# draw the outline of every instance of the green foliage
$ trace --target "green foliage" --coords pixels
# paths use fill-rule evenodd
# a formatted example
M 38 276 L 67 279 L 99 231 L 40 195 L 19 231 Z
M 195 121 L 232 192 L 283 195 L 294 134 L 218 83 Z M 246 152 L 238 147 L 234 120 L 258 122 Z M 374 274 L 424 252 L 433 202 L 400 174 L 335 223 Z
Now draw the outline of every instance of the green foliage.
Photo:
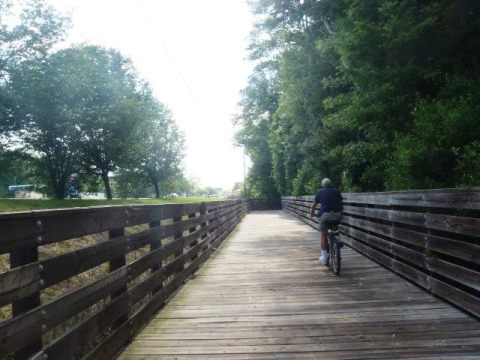
M 150 197 L 153 193 L 152 187 L 147 178 L 145 178 L 142 174 L 132 171 L 121 169 L 116 174 L 113 180 L 113 187 L 117 195 L 121 198 L 143 198 Z
M 18 123 L 14 121 L 11 110 L 13 105 L 12 94 L 7 85 L 11 71 L 26 61 L 41 61 L 54 44 L 63 38 L 65 30 L 69 23 L 69 19 L 55 12 L 53 8 L 46 5 L 45 1 L 40 0 L 30 1 L 24 1 L 0 0 L 0 134 L 18 128 Z M 15 10 L 19 13 L 17 21 L 5 21 L 8 17 L 12 18 L 12 14 Z
M 39 62 L 24 61 L 17 69 L 11 71 L 9 83 L 10 88 L 15 97 L 13 112 L 13 117 L 20 131 L 16 134 L 25 142 L 25 149 L 33 153 L 39 153 L 42 158 L 52 188 L 57 198 L 65 197 L 66 186 L 69 178 L 79 167 L 76 161 L 79 155 L 77 143 L 78 136 L 76 124 L 74 105 L 76 93 L 72 90 L 75 86 L 75 79 L 68 78 L 69 63 L 60 57 L 54 55 Z
M 150 96 L 144 103 L 148 108 L 147 122 L 139 130 L 139 140 L 131 147 L 128 159 L 130 169 L 146 177 L 155 190 L 155 195 L 158 199 L 162 193 L 166 194 L 165 190 L 172 189 L 171 185 L 175 183 L 172 178 L 179 175 L 181 162 L 184 155 L 184 137 L 177 127 L 172 117 L 171 113 L 165 106 Z M 163 192 L 159 187 L 163 183 Z
M 473 187 L 479 185 L 480 173 L 480 141 L 476 140 L 471 143 L 465 146 L 462 151 L 458 148 L 454 150 L 455 154 L 457 157 L 457 165 L 455 169 L 456 176 L 456 184 L 463 187 Z
M 9 196 L 8 186 L 12 185 L 33 184 L 45 184 L 47 180 L 41 170 L 41 159 L 36 158 L 20 151 L 6 151 L 0 149 L 0 169 L 3 169 L 0 173 L 0 198 Z
M 321 182 L 322 178 L 321 174 L 316 166 L 311 162 L 304 162 L 298 172 L 296 177 L 293 181 L 293 189 L 292 194 L 295 196 L 300 196 L 306 194 L 311 194 L 316 192 L 321 186 Z
M 480 139 L 480 79 L 468 79 L 458 78 L 448 82 L 440 92 L 437 98 L 431 101 L 419 100 L 414 111 L 414 123 L 408 131 L 398 136 L 392 157 L 387 184 L 388 188 L 405 189 L 415 188 L 450 187 L 462 185 L 478 185 L 480 178 L 478 168 L 478 139 Z
M 156 196 L 160 197 L 159 182 L 165 181 L 178 172 L 183 154 L 183 139 L 167 108 L 152 96 L 150 89 L 138 76 L 130 61 L 114 50 L 93 46 L 79 46 L 61 50 L 45 56 L 41 62 L 26 61 L 10 73 L 9 88 L 14 97 L 13 117 L 19 130 L 14 135 L 23 141 L 25 151 L 40 155 L 56 198 L 63 198 L 66 194 L 66 187 L 72 178 L 78 179 L 77 188 L 98 188 L 98 177 L 102 180 L 108 199 L 113 196 L 110 178 L 113 173 L 119 172 L 118 190 L 122 196 L 147 196 L 150 185 L 144 186 L 147 181 L 156 189 Z M 133 185 L 132 178 L 138 183 Z
M 65 198 L 67 186 L 74 185 L 77 190 L 95 192 L 101 189 L 100 178 L 108 198 L 113 196 L 110 178 L 115 175 L 114 187 L 121 196 L 150 196 L 154 188 L 156 196 L 189 188 L 181 172 L 184 140 L 167 108 L 154 98 L 148 84 L 139 77 L 131 61 L 114 49 L 106 49 L 99 46 L 74 46 L 56 51 L 51 50 L 64 36 L 69 20 L 57 13 L 42 0 L 20 1 L 0 0 L 0 21 L 9 20 L 0 23 L 0 144 L 2 148 L 0 159 L 0 183 L 26 182 L 32 178 L 31 173 L 36 173 L 36 183 L 48 183 L 56 198 Z M 21 163 L 16 169 L 13 165 L 13 157 Z M 3 147 L 8 150 L 19 149 L 15 152 L 4 151 Z
M 278 103 L 278 94 L 276 89 L 275 80 L 272 76 L 271 64 L 266 63 L 264 66 L 256 68 L 254 74 L 250 77 L 248 86 L 243 90 L 240 105 L 243 111 L 235 118 L 235 123 L 239 128 L 235 138 L 237 144 L 243 146 L 246 152 L 252 160 L 253 164 L 249 174 L 247 182 L 249 195 L 254 197 L 261 196 L 268 198 L 274 198 L 279 196 L 274 184 L 271 166 L 272 160 L 272 156 L 268 141 L 272 117 Z
M 61 78 L 72 87 L 66 91 L 70 100 L 69 105 L 70 118 L 76 123 L 75 134 L 83 168 L 90 174 L 100 176 L 103 180 L 108 198 L 113 198 L 108 175 L 119 168 L 130 149 L 136 146 L 138 142 L 145 145 L 141 132 L 150 125 L 151 119 L 150 108 L 153 101 L 148 88 L 139 78 L 131 62 L 117 51 L 96 46 L 82 46 L 59 51 L 53 55 L 53 59 L 59 61 L 62 66 L 57 66 Z
M 480 3 L 472 1 L 397 0 L 293 1 L 258 0 L 252 3 L 253 11 L 260 17 L 251 42 L 252 57 L 257 63 L 257 69 L 269 68 L 270 85 L 267 89 L 257 81 L 250 81 L 241 103 L 242 110 L 238 117 L 243 121 L 239 134 L 247 133 L 252 140 L 257 136 L 268 140 L 268 147 L 259 147 L 257 143 L 244 142 L 253 164 L 249 179 L 258 184 L 257 174 L 270 174 L 278 193 L 298 195 L 315 192 L 320 177 L 328 176 L 345 190 L 352 191 L 478 185 L 478 128 L 478 89 L 480 85 L 480 67 L 478 61 L 480 50 Z M 277 100 L 268 109 L 268 118 L 261 112 L 252 112 L 247 104 L 267 102 L 275 94 Z M 264 127 L 257 126 L 263 120 Z
M 196 186 L 194 181 L 190 179 L 186 178 L 182 171 L 178 171 L 165 180 L 160 181 L 159 184 L 160 191 L 161 196 L 168 196 L 173 193 L 175 193 L 181 196 L 185 195 L 188 196 L 195 196 L 199 194 L 196 191 Z

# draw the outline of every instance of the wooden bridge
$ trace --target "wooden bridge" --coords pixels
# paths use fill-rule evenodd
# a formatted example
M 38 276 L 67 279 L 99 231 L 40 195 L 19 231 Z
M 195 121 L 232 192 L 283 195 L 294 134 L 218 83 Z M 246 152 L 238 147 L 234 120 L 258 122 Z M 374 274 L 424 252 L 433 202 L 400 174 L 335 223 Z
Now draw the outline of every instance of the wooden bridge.
M 11 304 L 11 312 L 0 325 L 0 358 L 12 356 L 18 359 L 111 359 L 216 359 L 293 359 L 300 358 L 351 359 L 368 358 L 477 359 L 480 354 L 480 269 L 480 190 L 431 191 L 378 194 L 346 194 L 343 228 L 344 240 L 350 246 L 344 249 L 342 274 L 338 278 L 318 263 L 319 235 L 305 215 L 310 198 L 283 198 L 284 211 L 257 211 L 247 214 L 246 202 L 237 201 L 183 205 L 93 208 L 0 215 L 0 253 L 9 253 L 11 267 L 0 274 L 0 306 Z M 67 238 L 77 243 L 58 255 L 56 248 Z M 89 233 L 102 237 L 91 243 Z

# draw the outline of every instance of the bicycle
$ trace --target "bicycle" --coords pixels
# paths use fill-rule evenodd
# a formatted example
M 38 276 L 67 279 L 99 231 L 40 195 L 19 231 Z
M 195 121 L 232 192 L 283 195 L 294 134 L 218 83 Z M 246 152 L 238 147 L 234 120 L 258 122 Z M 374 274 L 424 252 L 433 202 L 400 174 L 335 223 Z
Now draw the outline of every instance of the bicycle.
M 329 255 L 329 261 L 328 266 L 331 267 L 333 273 L 338 276 L 340 272 L 341 266 L 341 250 L 340 250 L 343 246 L 340 239 L 340 231 L 337 223 L 328 224 L 328 247 L 327 251 Z

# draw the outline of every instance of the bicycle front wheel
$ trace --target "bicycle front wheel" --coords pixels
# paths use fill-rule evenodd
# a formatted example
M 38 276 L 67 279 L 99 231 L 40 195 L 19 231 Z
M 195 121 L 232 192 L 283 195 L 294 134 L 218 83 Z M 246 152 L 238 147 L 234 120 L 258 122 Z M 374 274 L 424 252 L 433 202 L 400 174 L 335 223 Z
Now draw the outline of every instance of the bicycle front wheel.
M 338 235 L 334 236 L 333 236 L 331 244 L 331 252 L 330 254 L 332 266 L 332 271 L 335 275 L 339 275 L 341 266 L 340 245 L 340 243 Z

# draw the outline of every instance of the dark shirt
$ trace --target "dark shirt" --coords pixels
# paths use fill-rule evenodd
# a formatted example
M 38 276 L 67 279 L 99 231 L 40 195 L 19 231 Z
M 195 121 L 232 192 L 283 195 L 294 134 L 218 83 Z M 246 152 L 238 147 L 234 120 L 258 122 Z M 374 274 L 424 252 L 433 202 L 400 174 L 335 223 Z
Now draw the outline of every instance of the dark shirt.
M 337 188 L 331 187 L 325 187 L 318 191 L 315 197 L 315 202 L 322 204 L 318 212 L 318 216 L 321 216 L 325 212 L 341 212 L 343 209 L 342 201 L 342 197 L 340 192 Z

